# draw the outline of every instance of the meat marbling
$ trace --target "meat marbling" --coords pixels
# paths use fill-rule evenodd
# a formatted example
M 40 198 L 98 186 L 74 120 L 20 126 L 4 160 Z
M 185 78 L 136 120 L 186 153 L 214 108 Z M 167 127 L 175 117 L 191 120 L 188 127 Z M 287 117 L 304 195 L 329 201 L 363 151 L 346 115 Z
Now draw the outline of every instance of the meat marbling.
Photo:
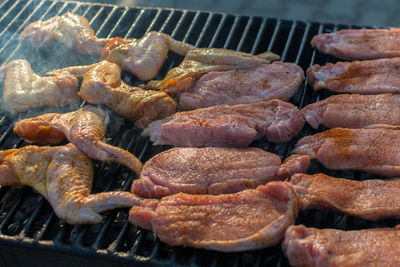
M 315 129 L 317 129 L 321 123 L 322 124 L 330 128 L 340 127 L 347 128 L 364 128 L 364 127 L 376 124 L 384 124 L 400 126 L 400 95 L 388 94 L 369 95 L 347 94 L 340 94 L 331 96 L 319 102 L 308 105 L 302 109 L 302 113 L 306 121 Z
M 307 228 L 302 225 L 297 226 L 291 226 L 287 229 L 283 243 L 283 249 L 290 262 L 291 266 L 345 266 L 349 267 L 364 266 L 398 266 L 400 259 L 400 230 L 391 228 L 380 228 L 361 230 L 346 231 L 331 229 L 325 229 Z
M 208 194 L 233 193 L 250 188 L 254 188 L 273 180 L 282 180 L 290 177 L 293 173 L 302 172 L 306 172 L 310 163 L 309 156 L 292 155 L 281 166 L 281 160 L 278 155 L 264 151 L 258 148 L 221 148 L 207 147 L 205 148 L 175 148 L 168 150 L 156 155 L 146 162 L 142 171 L 139 179 L 132 184 L 132 192 L 143 197 L 152 198 L 157 198 L 181 192 L 191 194 Z
M 181 193 L 166 197 L 159 200 L 150 199 L 141 201 L 140 206 L 136 206 L 131 209 L 129 215 L 130 222 L 146 229 L 152 229 L 163 242 L 173 246 L 182 245 L 221 251 L 243 251 L 271 246 L 280 242 L 287 227 L 294 223 L 298 210 L 298 202 L 292 187 L 286 182 L 271 182 L 266 185 L 233 194 L 227 194 L 215 196 L 211 195 L 193 195 Z
M 292 176 L 290 182 L 294 186 L 299 197 L 300 205 L 300 209 L 313 208 L 328 208 L 348 214 L 370 220 L 375 220 L 383 218 L 396 218 L 400 217 L 400 179 L 383 180 L 375 179 L 360 181 L 356 181 L 340 178 L 331 177 L 321 173 L 313 175 L 301 174 L 299 173 Z
M 400 146 L 396 146 L 400 143 L 400 130 L 396 127 L 385 126 L 381 125 L 382 128 L 357 129 L 335 128 L 324 132 L 309 136 L 304 137 L 298 141 L 292 153 L 305 155 L 309 155 L 311 159 L 316 159 L 329 169 L 338 170 L 358 170 L 373 173 L 378 175 L 391 177 L 400 176 Z
M 304 121 L 298 108 L 291 104 L 280 100 L 270 100 L 272 101 L 247 104 L 218 106 L 177 113 L 162 120 L 155 121 L 149 124 L 147 128 L 143 131 L 142 135 L 146 136 L 150 136 L 150 140 L 156 145 L 168 144 L 176 146 L 190 146 L 194 147 L 211 146 L 228 146 L 243 147 L 249 145 L 254 139 L 258 139 L 265 136 L 270 142 L 279 143 L 287 142 L 301 130 L 304 124 Z

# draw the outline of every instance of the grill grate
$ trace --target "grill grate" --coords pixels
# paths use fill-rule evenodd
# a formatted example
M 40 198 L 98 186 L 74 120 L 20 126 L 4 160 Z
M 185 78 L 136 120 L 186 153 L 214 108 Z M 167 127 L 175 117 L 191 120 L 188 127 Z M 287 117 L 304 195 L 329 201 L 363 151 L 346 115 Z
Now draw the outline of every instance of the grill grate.
M 18 44 L 18 34 L 31 22 L 70 12 L 85 16 L 99 37 L 111 37 L 115 36 L 139 38 L 149 31 L 155 30 L 170 34 L 174 38 L 202 47 L 222 47 L 256 54 L 269 50 L 281 55 L 282 61 L 293 62 L 299 65 L 305 70 L 314 63 L 323 64 L 337 61 L 332 57 L 317 53 L 310 46 L 311 38 L 316 34 L 335 31 L 353 26 L 305 22 L 256 17 L 238 16 L 216 13 L 168 9 L 146 8 L 130 8 L 107 5 L 67 2 L 8 0 L 0 4 L 0 63 L 3 64 L 14 59 L 25 58 L 32 64 L 33 70 L 39 74 L 57 68 L 96 62 L 97 57 L 80 55 L 58 44 L 45 49 L 30 48 L 27 44 Z M 125 264 L 214 266 L 218 265 L 235 266 L 241 265 L 256 266 L 287 266 L 288 262 L 281 252 L 280 245 L 262 250 L 238 253 L 224 253 L 179 247 L 171 247 L 159 241 L 154 234 L 131 225 L 127 222 L 128 208 L 104 213 L 103 224 L 72 226 L 64 223 L 58 219 L 45 199 L 28 188 L 0 187 L 0 265 L 40 265 L 43 260 L 61 265 L 70 265 L 72 261 L 81 264 Z M 106 134 L 112 143 L 128 150 L 144 161 L 169 147 L 153 147 L 130 122 L 116 116 L 110 111 L 113 123 Z M 301 211 L 296 222 L 315 227 L 332 227 L 342 229 L 355 229 L 397 225 L 400 220 L 385 220 L 371 222 L 326 210 L 318 211 Z M 124 167 L 114 164 L 95 162 L 95 176 L 93 191 L 98 192 L 118 189 L 129 190 L 132 180 L 138 177 Z M 23 141 L 12 132 L 13 123 L 19 119 L 43 113 L 45 109 L 37 109 L 15 116 L 0 112 L 0 149 L 9 149 L 26 145 Z M 298 138 L 317 132 L 306 125 L 300 135 L 287 144 L 275 145 L 265 141 L 255 141 L 253 145 L 278 154 L 283 158 L 288 156 Z M 300 107 L 328 96 L 329 92 L 313 92 L 305 81 L 291 101 Z M 365 179 L 371 177 L 365 173 L 329 171 L 313 161 L 310 173 L 323 172 L 332 176 Z M 182 57 L 171 53 L 157 78 L 162 78 L 171 67 L 178 65 Z M 133 85 L 142 83 L 131 76 L 123 73 L 124 80 Z M 50 108 L 45 111 L 57 112 L 73 110 L 77 106 L 71 106 L 62 109 Z M 61 262 L 57 257 L 68 258 L 69 262 Z M 20 256 L 22 250 L 25 256 Z

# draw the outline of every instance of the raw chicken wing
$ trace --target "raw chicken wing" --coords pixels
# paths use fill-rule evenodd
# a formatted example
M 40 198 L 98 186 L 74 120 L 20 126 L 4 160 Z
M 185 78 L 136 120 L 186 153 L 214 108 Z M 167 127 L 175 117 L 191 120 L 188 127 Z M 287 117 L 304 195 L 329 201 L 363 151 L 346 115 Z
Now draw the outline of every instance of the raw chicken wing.
M 19 121 L 15 124 L 14 131 L 28 142 L 33 143 L 56 144 L 62 141 L 66 138 L 85 154 L 94 159 L 108 161 L 114 161 L 126 166 L 138 174 L 141 172 L 142 164 L 136 157 L 127 151 L 117 147 L 108 144 L 104 142 L 106 127 L 106 123 L 107 119 L 105 114 L 101 109 L 90 106 L 86 106 L 79 110 L 62 114 L 54 113 L 50 113 Z
M 141 80 L 146 81 L 153 79 L 158 73 L 167 57 L 169 50 L 184 56 L 190 50 L 195 48 L 194 46 L 175 40 L 169 35 L 162 33 L 153 31 L 148 33 L 140 39 L 123 39 L 118 37 L 114 38 L 106 44 L 101 53 L 101 60 L 106 60 L 115 63 L 122 69 L 127 71 Z M 91 65 L 81 66 L 74 66 L 49 72 L 49 74 L 59 73 L 61 71 L 67 71 L 76 76 L 77 77 L 83 77 L 83 75 L 95 66 L 102 63 L 96 63 Z
M 5 108 L 7 111 L 12 113 L 19 112 L 35 107 L 52 106 L 62 106 L 79 101 L 79 97 L 77 93 L 78 85 L 78 80 L 73 76 L 66 72 L 60 72 L 51 77 L 41 77 L 33 72 L 29 63 L 26 60 L 18 59 L 0 67 L 0 74 L 1 78 L 5 77 L 4 81 L 3 100 Z
M 115 64 L 107 61 L 103 61 L 85 74 L 80 91 L 80 94 L 83 99 L 93 104 L 104 104 L 112 109 L 118 114 L 135 122 L 138 127 L 143 128 L 147 126 L 152 121 L 164 118 L 174 113 L 176 109 L 176 104 L 174 100 L 164 92 L 143 89 L 138 87 L 133 87 L 125 83 L 121 79 L 121 69 Z
M 57 41 L 64 43 L 68 47 L 82 53 L 86 54 L 99 55 L 102 49 L 110 39 L 97 38 L 87 19 L 81 16 L 68 12 L 60 16 L 56 16 L 44 21 L 39 20 L 28 25 L 20 34 L 19 41 L 29 41 L 40 47 L 51 45 Z
M 32 187 L 47 199 L 53 208 L 57 216 L 68 223 L 73 224 L 89 224 L 100 223 L 102 219 L 99 212 L 122 207 L 130 207 L 139 204 L 140 199 L 128 192 L 118 191 L 105 192 L 94 194 L 90 194 L 93 177 L 93 168 L 91 160 L 84 155 L 72 143 L 65 146 L 51 147 L 28 146 L 18 149 L 12 149 L 4 151 L 0 151 L 0 185 L 27 185 Z

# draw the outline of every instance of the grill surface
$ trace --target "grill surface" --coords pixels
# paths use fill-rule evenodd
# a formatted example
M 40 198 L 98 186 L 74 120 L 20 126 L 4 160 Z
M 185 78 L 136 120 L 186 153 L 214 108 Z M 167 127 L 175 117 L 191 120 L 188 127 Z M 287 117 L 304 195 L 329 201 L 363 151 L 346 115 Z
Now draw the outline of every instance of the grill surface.
M 40 74 L 55 68 L 96 62 L 97 57 L 83 56 L 66 48 L 61 44 L 56 44 L 48 48 L 38 49 L 25 44 L 18 44 L 18 34 L 30 23 L 40 19 L 44 20 L 69 11 L 87 17 L 99 38 L 117 36 L 139 38 L 151 30 L 164 32 L 177 39 L 202 47 L 222 47 L 256 54 L 266 51 L 272 51 L 280 55 L 283 61 L 294 62 L 306 70 L 310 65 L 336 61 L 331 57 L 317 53 L 310 47 L 310 40 L 316 34 L 335 31 L 344 28 L 358 28 L 346 25 L 325 24 L 204 12 L 148 8 L 131 8 L 108 5 L 98 5 L 69 2 L 34 1 L 19 1 L 9 0 L 0 4 L 0 64 L 19 58 L 25 58 L 31 63 L 34 71 Z M 73 263 L 99 266 L 112 264 L 159 265 L 183 265 L 206 266 L 222 265 L 231 266 L 245 265 L 254 266 L 287 266 L 288 262 L 281 252 L 280 245 L 268 249 L 239 253 L 222 253 L 182 247 L 171 247 L 159 241 L 154 234 L 131 225 L 127 222 L 128 208 L 104 213 L 104 224 L 73 226 L 64 223 L 58 219 L 45 199 L 29 188 L 0 187 L 0 265 L 24 265 L 37 266 L 47 262 L 63 266 Z M 169 147 L 153 147 L 129 121 L 122 119 L 110 111 L 112 127 L 108 127 L 107 137 L 111 143 L 127 149 L 144 161 Z M 371 222 L 326 210 L 318 211 L 301 211 L 296 222 L 310 227 L 348 229 L 357 229 L 397 225 L 400 220 L 385 220 Z M 93 191 L 98 192 L 117 189 L 129 190 L 133 179 L 138 178 L 130 171 L 120 165 L 96 162 Z M 16 120 L 49 111 L 62 112 L 73 110 L 76 106 L 64 108 L 36 109 L 14 117 L 2 111 L 0 115 L 0 149 L 8 149 L 27 145 L 11 130 Z M 275 145 L 265 141 L 256 141 L 253 145 L 278 154 L 283 159 L 288 156 L 296 141 L 303 136 L 316 133 L 308 125 L 291 143 Z M 312 91 L 305 81 L 291 101 L 300 107 L 327 97 L 329 93 Z M 366 173 L 329 171 L 313 161 L 309 173 L 323 172 L 329 175 L 359 180 L 370 178 Z M 177 65 L 182 58 L 171 53 L 158 77 L 162 78 L 170 68 Z M 141 83 L 131 76 L 123 73 L 124 80 L 133 85 Z

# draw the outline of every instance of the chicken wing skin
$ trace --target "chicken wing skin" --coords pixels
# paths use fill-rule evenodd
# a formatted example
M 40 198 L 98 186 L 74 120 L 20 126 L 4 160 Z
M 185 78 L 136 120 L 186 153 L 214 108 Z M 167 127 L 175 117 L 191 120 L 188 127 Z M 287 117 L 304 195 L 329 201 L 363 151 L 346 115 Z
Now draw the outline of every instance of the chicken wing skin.
M 71 112 L 62 114 L 54 113 L 50 113 L 27 119 L 16 122 L 13 130 L 26 141 L 30 143 L 56 144 L 62 141 L 66 138 L 86 155 L 91 158 L 106 161 L 114 161 L 126 166 L 139 175 L 142 168 L 142 163 L 133 155 L 127 151 L 104 142 L 105 136 L 107 116 L 101 109 L 91 106 L 85 106 L 84 108 Z
M 138 127 L 143 128 L 147 126 L 150 122 L 166 117 L 174 113 L 176 109 L 176 104 L 174 100 L 164 92 L 153 91 L 131 86 L 125 83 L 121 79 L 121 70 L 118 65 L 107 61 L 103 61 L 85 74 L 80 91 L 80 94 L 83 99 L 93 104 L 104 104 L 112 109 L 118 114 L 135 122 Z
M 155 78 L 162 66 L 166 58 L 169 51 L 173 52 L 180 55 L 185 56 L 188 51 L 194 49 L 195 47 L 189 44 L 178 41 L 174 39 L 170 36 L 164 33 L 163 33 L 153 31 L 148 33 L 139 39 L 127 39 L 115 38 L 106 45 L 103 50 L 101 56 L 101 60 L 106 60 L 115 63 L 121 67 L 121 69 L 128 71 L 141 80 L 147 81 Z
M 53 106 L 62 106 L 79 101 L 79 97 L 77 93 L 78 87 L 78 80 L 72 75 L 66 72 L 61 72 L 49 77 L 41 77 L 33 72 L 29 63 L 26 60 L 18 59 L 0 67 L 0 76 L 4 81 L 3 100 L 5 109 L 10 113 L 20 112 L 34 107 Z
M 124 207 L 131 207 L 140 203 L 140 199 L 134 195 L 128 192 L 118 191 L 105 192 L 94 194 L 90 194 L 93 178 L 93 168 L 91 160 L 84 155 L 71 143 L 65 146 L 49 147 L 42 147 L 30 145 L 19 149 L 13 149 L 4 151 L 0 151 L 0 185 L 24 185 L 31 186 L 48 200 L 59 218 L 71 224 L 89 224 L 100 223 L 102 219 L 99 212 L 112 209 Z
M 180 65 L 170 70 L 162 81 L 151 81 L 145 86 L 150 89 L 164 91 L 173 96 L 180 92 L 189 90 L 195 81 L 205 74 L 212 71 L 221 71 L 254 67 L 262 64 L 266 64 L 272 61 L 279 60 L 279 56 L 269 52 L 267 52 L 257 55 L 253 55 L 233 50 L 214 48 L 201 48 L 188 51 L 185 58 Z
M 95 55 L 99 55 L 102 49 L 110 39 L 104 38 L 97 38 L 87 19 L 81 16 L 68 12 L 60 16 L 56 16 L 44 21 L 39 20 L 28 25 L 20 34 L 19 41 L 28 41 L 38 46 L 44 47 L 52 44 L 58 41 L 63 43 L 68 47 L 81 53 Z
M 164 33 L 151 31 L 139 39 L 123 39 L 118 37 L 114 38 L 107 43 L 102 50 L 100 60 L 105 60 L 117 64 L 121 69 L 129 72 L 140 80 L 147 81 L 155 78 L 167 57 L 168 52 L 171 51 L 183 56 L 190 50 L 195 49 L 195 47 L 189 44 L 175 40 L 170 36 Z M 59 73 L 61 71 L 66 71 L 77 77 L 83 77 L 86 72 L 102 62 L 84 66 L 74 66 L 65 68 L 60 70 L 56 70 L 48 73 L 49 74 Z

